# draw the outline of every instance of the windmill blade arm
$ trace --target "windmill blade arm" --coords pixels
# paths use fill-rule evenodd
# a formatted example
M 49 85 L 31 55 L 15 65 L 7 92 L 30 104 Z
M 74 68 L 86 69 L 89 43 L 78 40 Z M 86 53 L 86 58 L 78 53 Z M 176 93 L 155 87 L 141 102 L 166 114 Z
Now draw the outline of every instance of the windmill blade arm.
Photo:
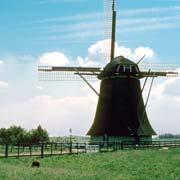
M 79 74 L 83 75 L 87 75 L 94 76 L 92 75 L 96 76 L 100 74 L 99 73 L 91 72 L 93 73 L 89 72 L 91 73 L 87 72 L 83 72 L 85 73 L 73 73 L 76 74 L 80 75 Z
M 82 79 L 79 77 L 79 73 L 80 74 L 86 77 L 88 81 L 89 80 L 96 80 L 97 75 L 101 72 L 101 68 L 99 67 L 73 67 L 55 66 L 39 66 L 38 69 L 38 79 L 41 81 L 64 81 L 62 80 L 69 81 L 78 81 Z
M 51 71 L 71 71 L 86 72 L 100 72 L 100 69 L 102 68 L 98 67 L 74 67 L 58 66 L 38 66 L 38 71 L 46 71 L 44 72 L 48 71 L 46 72 Z
M 142 78 L 147 77 L 160 77 L 158 76 L 167 77 L 177 77 L 178 76 L 178 72 L 172 71 L 162 72 L 158 71 L 160 72 L 157 71 L 153 72 L 141 71 L 141 76 Z
M 141 74 L 139 75 L 143 78 L 144 77 L 160 77 L 158 76 L 167 77 L 174 77 L 178 76 L 178 65 L 174 64 L 161 64 L 155 63 L 157 64 L 152 64 L 148 63 L 150 64 L 140 64 L 139 67 Z

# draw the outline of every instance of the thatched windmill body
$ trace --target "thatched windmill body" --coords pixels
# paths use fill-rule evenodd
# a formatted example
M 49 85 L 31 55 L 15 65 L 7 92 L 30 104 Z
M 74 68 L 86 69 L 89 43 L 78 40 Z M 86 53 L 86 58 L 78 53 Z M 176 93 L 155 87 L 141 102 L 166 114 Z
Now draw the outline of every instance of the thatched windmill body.
M 102 71 L 100 67 L 70 67 L 48 66 L 39 66 L 38 70 L 39 72 L 39 80 L 60 80 L 65 77 L 65 79 L 72 80 L 76 79 L 76 77 L 82 78 L 89 86 L 99 97 L 95 116 L 94 121 L 92 125 L 87 134 L 91 136 L 91 142 L 99 141 L 132 140 L 137 142 L 137 143 L 141 140 L 150 140 L 152 136 L 156 134 L 149 122 L 146 111 L 146 108 L 150 93 L 153 81 L 155 77 L 164 76 L 177 76 L 177 72 L 174 71 L 167 67 L 164 70 L 163 66 L 158 66 L 158 71 L 156 68 L 148 67 L 145 69 L 140 68 L 139 65 L 140 62 L 143 58 L 136 63 L 122 56 L 114 57 L 115 37 L 116 17 L 115 4 L 115 0 L 109 0 L 109 2 L 112 2 L 111 27 L 111 33 L 109 57 L 110 61 L 103 69 Z M 100 91 L 99 93 L 94 89 L 88 80 L 92 76 L 97 78 L 101 80 Z M 146 102 L 144 103 L 142 95 L 148 77 L 152 78 Z M 145 78 L 143 86 L 141 87 L 140 79 Z

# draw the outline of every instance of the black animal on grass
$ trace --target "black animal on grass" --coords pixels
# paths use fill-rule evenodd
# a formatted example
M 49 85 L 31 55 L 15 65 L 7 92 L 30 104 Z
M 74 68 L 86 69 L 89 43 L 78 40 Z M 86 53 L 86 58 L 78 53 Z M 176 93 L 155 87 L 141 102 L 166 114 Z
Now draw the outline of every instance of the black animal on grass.
M 38 160 L 34 160 L 32 163 L 31 167 L 35 167 L 39 168 L 40 166 L 40 162 Z

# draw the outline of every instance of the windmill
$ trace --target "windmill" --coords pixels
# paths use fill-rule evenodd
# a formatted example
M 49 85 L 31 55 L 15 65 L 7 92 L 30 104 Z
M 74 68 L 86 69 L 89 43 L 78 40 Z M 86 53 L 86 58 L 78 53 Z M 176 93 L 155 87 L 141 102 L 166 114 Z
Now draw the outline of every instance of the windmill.
M 51 66 L 38 66 L 39 80 L 77 80 L 80 78 L 96 93 L 99 98 L 95 115 L 94 121 L 87 134 L 91 136 L 91 142 L 100 141 L 131 140 L 137 143 L 141 140 L 151 140 L 152 135 L 156 134 L 151 126 L 147 116 L 146 109 L 154 78 L 162 76 L 165 77 L 174 77 L 178 75 L 172 66 L 156 65 L 152 66 L 140 65 L 144 57 L 143 57 L 136 63 L 122 56 L 114 57 L 115 43 L 116 15 L 115 4 L 115 0 L 107 0 L 106 2 L 112 11 L 107 13 L 108 18 L 107 27 L 110 27 L 110 31 L 108 30 L 110 37 L 107 42 L 108 42 L 107 59 L 109 59 L 109 63 L 102 69 L 99 67 L 73 67 Z M 100 92 L 98 92 L 94 89 L 89 80 L 96 77 L 101 81 L 100 88 Z M 148 78 L 152 78 L 145 104 L 142 95 Z M 145 79 L 142 88 L 140 81 L 143 77 Z

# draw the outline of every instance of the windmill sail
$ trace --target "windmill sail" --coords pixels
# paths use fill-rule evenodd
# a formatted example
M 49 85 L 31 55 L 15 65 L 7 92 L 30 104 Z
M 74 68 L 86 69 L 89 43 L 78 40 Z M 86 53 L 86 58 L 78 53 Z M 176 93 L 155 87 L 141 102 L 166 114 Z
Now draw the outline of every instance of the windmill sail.
M 97 80 L 97 78 L 102 71 L 100 67 L 74 67 L 56 66 L 39 66 L 38 69 L 38 77 L 39 81 L 80 81 L 81 79 L 78 74 L 79 73 L 84 76 L 87 80 L 92 81 Z M 173 65 L 165 64 L 167 65 L 161 64 L 150 64 L 152 65 L 146 64 L 141 64 L 143 65 L 139 65 L 139 67 L 141 74 L 137 76 L 139 76 L 139 78 L 150 77 L 157 77 L 162 76 L 170 77 L 174 77 L 178 76 L 177 66 Z M 123 68 L 123 65 L 121 68 L 119 65 L 118 69 Z M 151 70 L 149 73 L 149 69 Z
M 38 69 L 38 79 L 41 81 L 76 81 L 83 80 L 79 77 L 78 73 L 82 75 L 88 80 L 97 80 L 96 76 L 100 73 L 101 69 L 100 67 L 73 67 L 55 66 L 39 66 Z
M 115 7 L 116 5 L 115 0 L 106 0 L 104 1 L 105 17 L 105 35 L 104 50 L 104 54 L 105 58 L 107 61 L 111 61 L 114 57 L 115 51 L 115 41 L 116 19 L 116 12 Z
M 172 77 L 177 77 L 178 75 L 178 66 L 174 64 L 157 64 L 159 63 L 154 64 L 150 63 L 152 64 L 140 64 L 139 66 L 141 73 L 142 78 L 145 77 L 157 77 L 161 76 Z M 150 72 L 147 71 L 151 70 L 150 71 Z

